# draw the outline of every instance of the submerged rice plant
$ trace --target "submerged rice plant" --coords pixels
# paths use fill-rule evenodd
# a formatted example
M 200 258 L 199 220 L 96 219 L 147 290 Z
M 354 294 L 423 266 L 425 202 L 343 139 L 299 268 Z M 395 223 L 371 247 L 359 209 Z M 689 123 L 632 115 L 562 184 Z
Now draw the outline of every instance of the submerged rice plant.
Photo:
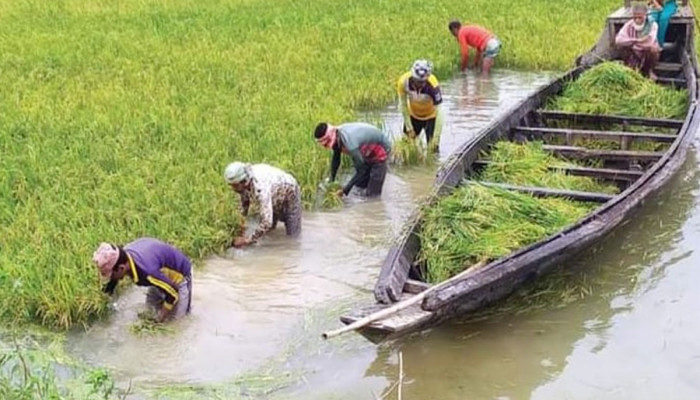
M 344 187 L 337 181 L 325 183 L 319 186 L 319 197 L 320 205 L 316 208 L 327 209 L 337 209 L 342 207 L 344 203 L 342 197 L 338 196 L 337 192 Z

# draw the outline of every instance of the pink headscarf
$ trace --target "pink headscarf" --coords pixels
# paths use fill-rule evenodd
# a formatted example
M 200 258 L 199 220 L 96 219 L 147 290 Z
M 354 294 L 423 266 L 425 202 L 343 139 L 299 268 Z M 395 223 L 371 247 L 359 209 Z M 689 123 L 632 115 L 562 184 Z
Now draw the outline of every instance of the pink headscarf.
M 318 143 L 322 145 L 322 146 L 326 148 L 331 149 L 335 143 L 337 135 L 337 128 L 329 124 L 324 135 L 320 138 L 317 139 Z
M 106 277 L 110 275 L 119 257 L 119 250 L 113 247 L 111 244 L 102 242 L 94 253 L 92 259 L 95 264 L 98 268 L 102 276 Z

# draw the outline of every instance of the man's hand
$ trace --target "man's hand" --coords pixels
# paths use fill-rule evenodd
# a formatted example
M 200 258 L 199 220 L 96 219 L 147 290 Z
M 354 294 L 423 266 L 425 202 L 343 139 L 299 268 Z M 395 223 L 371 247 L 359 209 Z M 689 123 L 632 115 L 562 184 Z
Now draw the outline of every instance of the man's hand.
M 406 134 L 409 138 L 414 139 L 416 137 L 416 133 L 413 128 L 408 128 Z
M 343 189 L 339 189 L 336 193 L 337 196 L 341 198 L 344 196 L 344 191 Z
M 246 246 L 250 244 L 251 242 L 250 240 L 242 236 L 238 236 L 240 237 L 236 237 L 233 242 L 233 247 L 237 248 L 241 248 Z
M 166 309 L 165 307 L 161 307 L 156 317 L 156 322 L 161 323 L 165 322 L 168 318 L 170 314 L 170 310 Z

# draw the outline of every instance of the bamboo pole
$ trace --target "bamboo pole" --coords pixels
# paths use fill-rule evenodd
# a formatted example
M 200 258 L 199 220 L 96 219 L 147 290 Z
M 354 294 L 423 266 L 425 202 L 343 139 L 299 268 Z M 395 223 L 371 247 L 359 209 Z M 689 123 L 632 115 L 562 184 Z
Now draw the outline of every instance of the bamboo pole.
M 427 295 L 441 289 L 458 280 L 460 280 L 470 275 L 485 265 L 487 265 L 485 260 L 471 266 L 464 271 L 457 275 L 436 285 L 432 286 L 424 291 L 405 300 L 399 302 L 387 308 L 378 311 L 356 321 L 344 327 L 335 330 L 322 333 L 322 338 L 327 339 L 361 328 L 373 322 L 389 316 L 420 302 L 427 297 Z
M 399 352 L 399 374 L 398 395 L 398 399 L 396 400 L 402 400 L 402 395 L 403 375 L 403 361 L 402 352 Z

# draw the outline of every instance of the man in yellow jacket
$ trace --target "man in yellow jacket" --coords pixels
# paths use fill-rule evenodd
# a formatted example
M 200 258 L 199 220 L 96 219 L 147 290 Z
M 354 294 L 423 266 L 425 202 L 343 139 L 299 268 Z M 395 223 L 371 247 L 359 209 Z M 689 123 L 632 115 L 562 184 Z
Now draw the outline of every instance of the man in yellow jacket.
M 437 78 L 432 73 L 432 64 L 426 60 L 417 60 L 408 72 L 402 75 L 397 82 L 397 89 L 399 100 L 399 106 L 403 115 L 404 121 L 403 129 L 405 134 L 412 138 L 417 137 L 424 129 L 426 136 L 426 142 L 430 148 L 434 137 L 439 138 L 442 127 L 443 114 L 442 109 L 442 95 Z M 434 144 L 432 148 L 438 148 Z

